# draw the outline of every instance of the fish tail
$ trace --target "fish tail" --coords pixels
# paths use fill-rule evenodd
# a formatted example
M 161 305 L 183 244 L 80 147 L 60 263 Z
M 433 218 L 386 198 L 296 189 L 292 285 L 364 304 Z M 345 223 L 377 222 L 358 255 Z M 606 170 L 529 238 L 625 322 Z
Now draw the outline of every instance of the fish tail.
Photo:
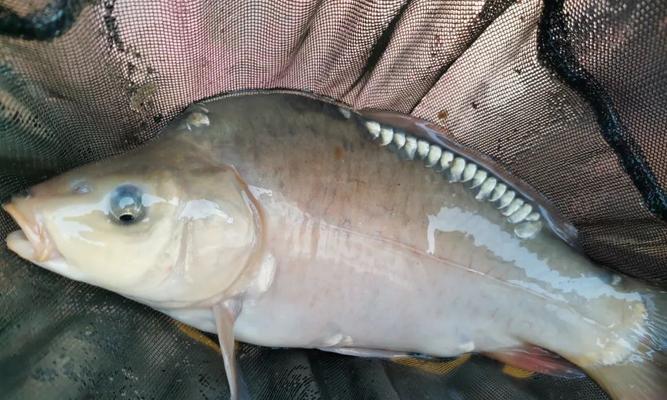
M 647 315 L 642 329 L 638 329 L 635 335 L 641 336 L 639 345 L 633 353 L 623 361 L 612 365 L 605 365 L 585 368 L 586 372 L 615 400 L 662 400 L 667 399 L 667 292 L 652 291 L 644 296 Z

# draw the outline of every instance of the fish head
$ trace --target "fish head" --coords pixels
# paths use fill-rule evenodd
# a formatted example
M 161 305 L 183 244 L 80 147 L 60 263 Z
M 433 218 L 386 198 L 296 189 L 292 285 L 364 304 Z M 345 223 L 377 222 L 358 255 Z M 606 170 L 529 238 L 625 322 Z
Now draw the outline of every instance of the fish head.
M 243 274 L 259 246 L 260 223 L 257 206 L 243 181 L 233 168 L 204 156 L 196 151 L 172 146 L 156 146 L 80 167 L 32 187 L 27 193 L 15 196 L 2 206 L 22 228 L 7 237 L 7 247 L 26 260 L 69 278 L 102 287 L 153 306 L 178 306 L 196 304 L 225 294 Z

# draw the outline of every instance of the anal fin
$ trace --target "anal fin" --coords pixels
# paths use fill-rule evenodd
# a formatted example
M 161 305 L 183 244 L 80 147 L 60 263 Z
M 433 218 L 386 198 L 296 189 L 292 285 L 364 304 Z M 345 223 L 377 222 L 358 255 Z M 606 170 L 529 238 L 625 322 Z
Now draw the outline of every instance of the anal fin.
M 508 349 L 503 351 L 483 353 L 489 357 L 495 359 L 508 365 L 530 371 L 537 372 L 542 374 L 567 378 L 580 378 L 585 376 L 586 374 L 576 366 L 570 362 L 556 354 L 539 347 L 527 345 L 523 347 Z

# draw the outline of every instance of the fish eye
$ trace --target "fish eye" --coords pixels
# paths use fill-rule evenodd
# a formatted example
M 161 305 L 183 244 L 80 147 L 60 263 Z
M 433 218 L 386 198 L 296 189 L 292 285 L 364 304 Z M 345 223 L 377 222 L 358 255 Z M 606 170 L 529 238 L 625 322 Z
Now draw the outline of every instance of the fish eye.
M 112 219 L 116 222 L 125 225 L 133 224 L 142 220 L 146 212 L 145 208 L 142 202 L 143 193 L 137 186 L 126 184 L 117 187 L 112 194 L 110 198 L 110 214 Z

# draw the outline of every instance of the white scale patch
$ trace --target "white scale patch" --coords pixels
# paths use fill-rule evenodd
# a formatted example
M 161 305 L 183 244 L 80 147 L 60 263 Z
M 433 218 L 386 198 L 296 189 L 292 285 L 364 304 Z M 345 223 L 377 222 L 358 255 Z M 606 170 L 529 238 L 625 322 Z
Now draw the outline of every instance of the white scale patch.
M 519 238 L 526 239 L 534 237 L 542 228 L 541 216 L 534 206 L 518 196 L 517 192 L 508 188 L 507 184 L 501 182 L 487 171 L 463 157 L 441 147 L 395 129 L 389 126 L 383 126 L 378 122 L 369 120 L 364 123 L 372 139 L 382 146 L 386 146 L 398 154 L 400 158 L 411 160 L 417 159 L 424 160 L 425 167 L 432 168 L 445 175 L 450 182 L 458 182 L 466 184 L 470 190 L 476 190 L 475 199 L 479 201 L 485 201 L 494 202 L 502 215 L 506 217 L 508 222 L 515 225 L 514 232 Z M 429 241 L 429 253 L 433 245 Z

